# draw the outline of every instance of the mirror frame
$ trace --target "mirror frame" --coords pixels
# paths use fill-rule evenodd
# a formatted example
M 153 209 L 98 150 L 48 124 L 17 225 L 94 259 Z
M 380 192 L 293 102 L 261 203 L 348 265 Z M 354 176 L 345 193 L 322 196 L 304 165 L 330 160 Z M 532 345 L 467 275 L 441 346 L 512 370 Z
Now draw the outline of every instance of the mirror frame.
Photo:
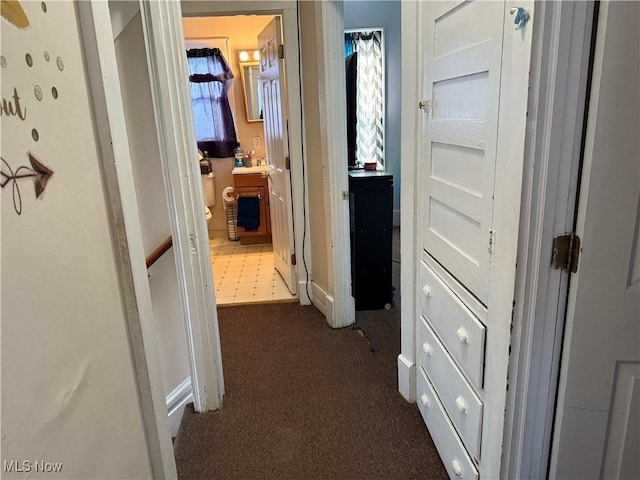
M 249 62 L 239 62 L 239 65 L 241 74 L 242 88 L 244 100 L 245 108 L 246 121 L 249 123 L 263 122 L 263 119 L 250 117 L 250 112 L 246 87 L 245 67 L 259 67 L 259 61 L 251 61 Z M 259 89 L 259 84 L 255 87 Z

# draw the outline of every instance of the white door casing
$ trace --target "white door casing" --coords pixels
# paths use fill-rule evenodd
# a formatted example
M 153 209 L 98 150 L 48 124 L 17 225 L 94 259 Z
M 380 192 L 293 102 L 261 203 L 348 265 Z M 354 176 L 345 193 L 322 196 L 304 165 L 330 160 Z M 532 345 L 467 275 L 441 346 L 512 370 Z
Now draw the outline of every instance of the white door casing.
M 287 164 L 290 153 L 289 151 L 286 98 L 284 59 L 279 57 L 279 49 L 282 44 L 282 31 L 280 19 L 277 15 L 258 36 L 258 43 L 260 54 L 260 80 L 264 110 L 265 145 L 267 153 L 271 220 L 274 257 L 274 266 L 284 280 L 292 294 L 297 294 L 297 278 L 294 260 L 294 239 L 291 190 L 291 174 Z
M 481 422 L 480 454 L 458 450 L 454 459 L 448 446 L 456 444 L 470 446 L 469 438 L 459 435 L 461 442 L 451 440 L 457 436 L 454 421 L 446 432 L 439 429 L 430 432 L 451 476 L 500 478 L 503 433 L 515 275 L 522 179 L 534 2 L 418 2 L 418 16 L 421 20 L 417 54 L 422 57 L 423 95 L 414 101 L 414 109 L 421 103 L 418 150 L 416 154 L 416 247 L 411 261 L 418 264 L 415 288 L 412 293 L 416 310 L 414 322 L 426 321 L 432 327 L 429 305 L 443 304 L 437 292 L 420 283 L 425 278 L 423 258 L 433 265 L 432 273 L 440 268 L 440 278 L 448 288 L 440 291 L 453 296 L 486 327 L 483 367 L 484 384 L 474 386 L 484 406 Z M 421 366 L 417 369 L 418 387 L 433 380 L 423 368 L 424 354 L 429 355 L 417 328 L 414 357 Z M 515 31 L 511 7 L 523 7 L 531 18 L 523 29 Z M 452 371 L 471 379 L 468 369 L 451 358 Z M 441 399 L 443 411 L 453 420 L 460 407 L 448 405 Z M 470 337 L 456 326 L 454 332 L 460 343 L 466 343 Z M 435 383 L 427 386 L 440 397 L 444 390 Z M 427 419 L 434 415 L 422 401 L 421 410 Z M 422 399 L 422 391 L 413 396 Z
M 591 94 L 585 141 L 583 166 L 576 232 L 583 242 L 577 272 L 571 277 L 549 478 L 639 478 L 640 472 L 640 328 L 640 140 L 638 133 L 640 126 L 640 59 L 638 55 L 640 6 L 637 2 L 601 2 L 596 36 Z

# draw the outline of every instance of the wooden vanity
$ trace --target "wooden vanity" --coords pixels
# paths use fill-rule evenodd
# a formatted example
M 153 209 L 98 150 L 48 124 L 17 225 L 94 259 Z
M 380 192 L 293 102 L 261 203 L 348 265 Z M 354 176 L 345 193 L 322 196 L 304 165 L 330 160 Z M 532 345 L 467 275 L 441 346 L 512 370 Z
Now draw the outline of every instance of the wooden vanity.
M 245 197 L 259 197 L 259 202 L 260 224 L 257 230 L 247 231 L 243 227 L 238 227 L 238 230 L 241 244 L 248 244 L 271 243 L 272 239 L 269 200 L 268 178 L 265 174 L 267 167 L 240 167 L 232 169 L 236 198 Z

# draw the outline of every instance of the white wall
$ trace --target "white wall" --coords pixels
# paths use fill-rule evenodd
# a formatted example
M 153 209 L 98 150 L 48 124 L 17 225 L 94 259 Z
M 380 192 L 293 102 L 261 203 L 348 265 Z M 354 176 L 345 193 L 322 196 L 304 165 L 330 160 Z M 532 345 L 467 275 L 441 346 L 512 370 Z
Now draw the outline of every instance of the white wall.
M 2 19 L 1 46 L 6 65 L 2 70 L 1 98 L 10 99 L 17 88 L 25 118 L 3 115 L 1 121 L 1 157 L 15 169 L 28 163 L 28 151 L 54 171 L 42 197 L 35 198 L 32 178 L 18 180 L 23 210 L 20 216 L 14 210 L 11 184 L 2 190 L 1 310 L 2 428 L 2 460 L 63 462 L 61 478 L 151 478 L 151 468 L 135 378 L 108 210 L 106 205 L 75 5 L 70 2 L 46 2 L 46 13 L 39 2 L 21 2 L 31 26 L 20 30 Z M 34 85 L 40 86 L 44 96 L 39 102 L 34 95 Z M 25 474 L 5 474 L 4 478 L 24 478 Z M 24 61 L 27 52 L 33 58 L 32 68 Z M 38 129 L 39 141 L 33 141 L 32 129 Z M 57 57 L 62 58 L 62 71 L 55 66 Z M 53 86 L 59 91 L 57 100 L 51 94 Z M 44 478 L 41 472 L 30 477 Z
M 138 204 L 144 249 L 147 256 L 171 235 L 170 223 L 154 117 L 141 19 L 138 12 L 115 40 L 119 74 Z M 165 397 L 172 393 L 190 377 L 189 359 L 173 249 L 169 249 L 149 270 L 149 281 Z M 174 414 L 171 423 L 172 436 L 176 434 L 182 410 Z M 182 393 L 186 397 L 190 395 L 190 389 Z
M 385 170 L 394 175 L 394 222 L 398 224 L 400 205 L 400 170 L 401 160 L 400 153 L 401 103 L 402 81 L 401 50 L 401 1 L 378 1 L 344 0 L 344 19 L 345 29 L 380 27 L 384 28 L 383 39 L 385 47 Z

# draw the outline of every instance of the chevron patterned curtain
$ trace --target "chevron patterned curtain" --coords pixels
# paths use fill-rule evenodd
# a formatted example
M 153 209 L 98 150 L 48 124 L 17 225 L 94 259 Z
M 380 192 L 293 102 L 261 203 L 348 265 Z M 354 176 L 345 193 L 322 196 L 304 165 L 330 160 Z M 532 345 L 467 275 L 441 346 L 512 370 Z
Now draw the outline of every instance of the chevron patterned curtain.
M 345 51 L 357 52 L 358 56 L 357 67 L 357 106 L 356 161 L 360 164 L 375 162 L 379 170 L 384 170 L 384 74 L 382 30 L 362 30 L 358 31 L 345 33 Z

